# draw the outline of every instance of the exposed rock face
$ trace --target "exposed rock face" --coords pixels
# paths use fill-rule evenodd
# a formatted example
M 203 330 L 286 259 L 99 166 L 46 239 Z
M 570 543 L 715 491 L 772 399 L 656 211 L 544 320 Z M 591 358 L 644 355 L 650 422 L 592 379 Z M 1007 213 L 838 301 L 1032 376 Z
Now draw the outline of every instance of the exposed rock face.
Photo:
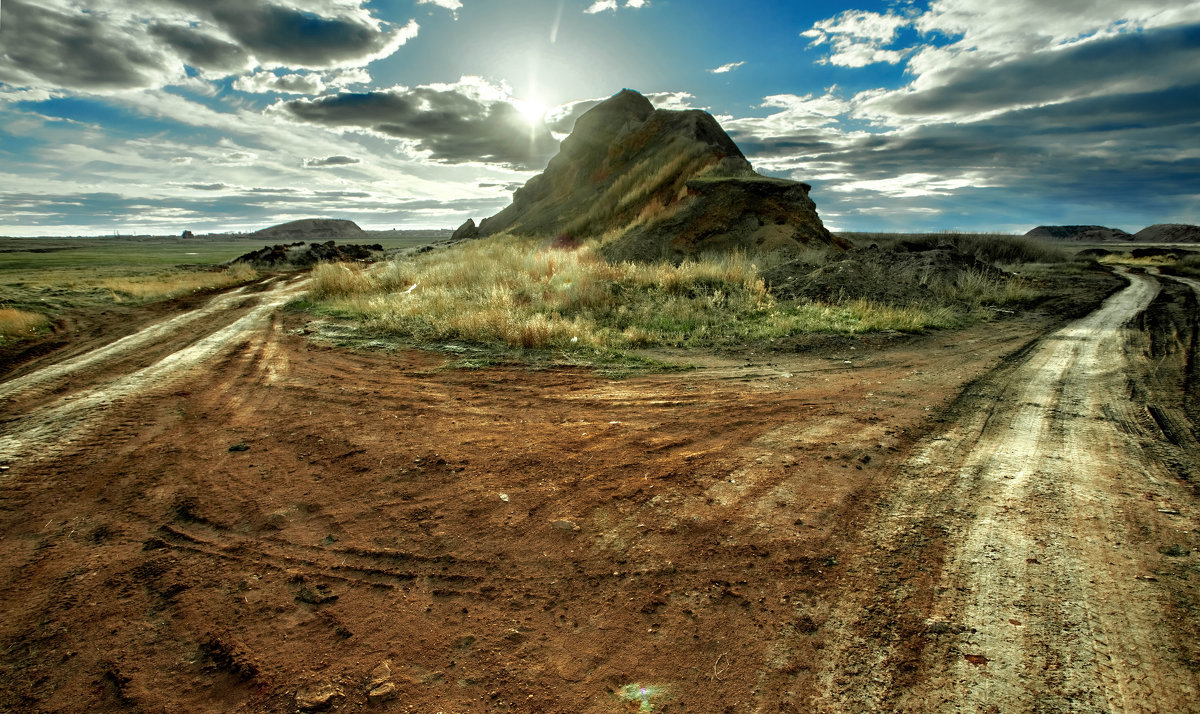
M 480 232 L 473 219 L 469 219 L 456 230 L 455 230 L 451 237 L 451 241 L 457 242 L 458 241 L 474 239 L 479 237 Z
M 1135 234 L 1134 239 L 1141 242 L 1176 243 L 1200 243 L 1200 226 L 1185 224 L 1155 224 L 1139 231 Z
M 1120 242 L 1133 240 L 1133 236 L 1122 230 L 1108 227 L 1092 225 L 1064 225 L 1062 226 L 1039 226 L 1026 233 L 1027 237 L 1061 241 L 1096 242 L 1116 241 Z
M 364 235 L 364 231 L 353 221 L 337 219 L 303 219 L 265 228 L 250 235 L 273 240 L 302 240 L 360 238 Z
M 677 260 L 709 250 L 789 250 L 813 241 L 845 248 L 849 245 L 831 236 L 818 218 L 806 184 L 761 176 L 755 172 L 740 150 L 710 114 L 698 110 L 680 111 L 655 110 L 646 97 L 626 89 L 583 114 L 543 174 L 536 176 L 514 194 L 513 204 L 479 225 L 481 236 L 507 231 L 527 235 L 579 237 L 609 235 L 601 249 L 609 259 Z

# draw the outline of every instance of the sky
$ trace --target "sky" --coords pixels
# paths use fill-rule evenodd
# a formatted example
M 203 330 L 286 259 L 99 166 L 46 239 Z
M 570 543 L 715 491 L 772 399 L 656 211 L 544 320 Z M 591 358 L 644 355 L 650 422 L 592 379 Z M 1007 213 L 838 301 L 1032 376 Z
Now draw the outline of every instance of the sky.
M 702 109 L 713 113 L 761 173 L 809 182 L 820 216 L 833 231 L 986 231 L 1022 233 L 1039 224 L 1099 224 L 1134 231 L 1153 223 L 1200 223 L 1200 0 L 881 0 L 854 2 L 727 0 L 0 0 L 0 236 L 79 235 L 244 231 L 305 217 L 346 218 L 368 229 L 450 228 L 491 215 L 510 203 L 512 191 L 541 170 L 581 112 L 624 88 L 640 90 L 660 109 Z

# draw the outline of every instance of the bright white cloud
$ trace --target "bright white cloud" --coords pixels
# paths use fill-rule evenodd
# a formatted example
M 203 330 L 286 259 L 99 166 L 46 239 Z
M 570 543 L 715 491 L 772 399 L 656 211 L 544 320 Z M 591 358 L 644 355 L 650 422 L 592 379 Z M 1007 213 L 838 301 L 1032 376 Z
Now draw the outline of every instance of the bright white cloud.
M 341 89 L 357 84 L 369 83 L 371 79 L 369 72 L 361 67 L 327 73 L 295 73 L 278 75 L 273 72 L 261 71 L 238 78 L 232 86 L 236 90 L 249 93 L 278 93 L 312 95 L 322 94 L 330 88 Z
M 882 179 L 849 181 L 832 186 L 833 191 L 844 193 L 868 191 L 896 198 L 915 198 L 933 196 L 948 196 L 964 188 L 986 188 L 988 184 L 986 178 L 980 175 L 968 175 L 950 178 L 919 172 L 905 174 Z
M 462 2 L 459 0 L 417 0 L 417 4 L 420 5 L 425 4 L 438 6 L 450 11 L 457 17 L 457 11 L 462 8 Z
M 839 66 L 860 67 L 876 63 L 898 64 L 907 54 L 909 50 L 884 49 L 893 43 L 899 30 L 911 24 L 910 18 L 891 13 L 883 14 L 869 11 L 849 10 L 817 23 L 801 35 L 810 39 L 810 47 L 829 44 L 832 50 L 829 56 L 820 62 Z
M 707 71 L 713 74 L 721 74 L 728 73 L 746 64 L 745 61 L 738 61 L 725 64 Z
M 618 10 L 618 0 L 595 0 L 592 4 L 584 10 L 584 14 L 597 14 L 602 12 Z M 625 0 L 623 7 L 633 9 L 639 9 L 649 6 L 649 0 Z

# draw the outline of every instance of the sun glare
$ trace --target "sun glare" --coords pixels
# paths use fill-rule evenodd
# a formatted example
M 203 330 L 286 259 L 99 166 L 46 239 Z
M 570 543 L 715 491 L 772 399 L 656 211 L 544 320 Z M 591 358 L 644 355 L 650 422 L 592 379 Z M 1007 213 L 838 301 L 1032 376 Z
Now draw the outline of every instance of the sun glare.
M 522 116 L 531 126 L 535 126 L 543 121 L 548 111 L 548 107 L 536 101 L 518 100 L 514 100 L 513 105 Z

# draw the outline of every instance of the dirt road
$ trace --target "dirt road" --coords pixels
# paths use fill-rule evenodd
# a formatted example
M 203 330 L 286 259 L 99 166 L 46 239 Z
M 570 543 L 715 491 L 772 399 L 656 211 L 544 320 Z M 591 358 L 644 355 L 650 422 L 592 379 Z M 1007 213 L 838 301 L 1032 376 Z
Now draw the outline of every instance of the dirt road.
M 305 281 L 267 279 L 251 295 L 242 287 L 216 297 L 204 306 L 148 326 L 138 332 L 92 350 L 24 374 L 0 383 L 0 403 L 21 406 L 23 415 L 6 423 L 5 433 L 0 436 L 0 464 L 19 458 L 44 458 L 55 453 L 94 424 L 102 412 L 119 401 L 155 390 L 165 390 L 207 363 L 252 341 L 258 346 L 271 339 L 269 327 L 277 309 L 304 289 Z
M 953 333 L 831 342 L 818 352 L 690 356 L 698 370 L 612 381 L 585 370 L 445 370 L 446 357 L 422 352 L 370 353 L 328 348 L 301 337 L 303 318 L 277 309 L 304 285 L 280 281 L 226 296 L 112 344 L 30 364 L 0 385 L 0 619 L 0 708 L 16 711 L 296 711 L 297 707 L 343 711 L 1079 711 L 1196 710 L 1200 576 L 1190 476 L 1145 404 L 1129 397 L 1131 379 L 1182 361 L 1159 360 L 1126 324 L 1159 300 L 1154 277 L 1131 275 L 1132 284 L 1091 315 L 1039 339 L 1052 317 L 1031 315 Z
M 1129 287 L 1108 300 L 1103 308 L 1041 340 L 1019 360 L 970 387 L 951 427 L 924 440 L 900 469 L 899 485 L 870 536 L 892 557 L 912 546 L 912 533 L 939 531 L 944 563 L 927 587 L 923 628 L 935 643 L 916 661 L 922 673 L 899 689 L 880 674 L 903 641 L 864 642 L 862 617 L 875 615 L 860 596 L 839 610 L 839 624 L 847 636 L 825 678 L 831 698 L 848 710 L 892 706 L 919 711 L 1199 711 L 1196 645 L 1179 631 L 1171 595 L 1152 573 L 1162 555 L 1148 544 L 1190 542 L 1196 524 L 1191 490 L 1163 458 L 1144 405 L 1130 401 L 1128 384 L 1139 355 L 1127 351 L 1129 323 L 1150 305 L 1160 289 L 1154 278 L 1134 273 Z

